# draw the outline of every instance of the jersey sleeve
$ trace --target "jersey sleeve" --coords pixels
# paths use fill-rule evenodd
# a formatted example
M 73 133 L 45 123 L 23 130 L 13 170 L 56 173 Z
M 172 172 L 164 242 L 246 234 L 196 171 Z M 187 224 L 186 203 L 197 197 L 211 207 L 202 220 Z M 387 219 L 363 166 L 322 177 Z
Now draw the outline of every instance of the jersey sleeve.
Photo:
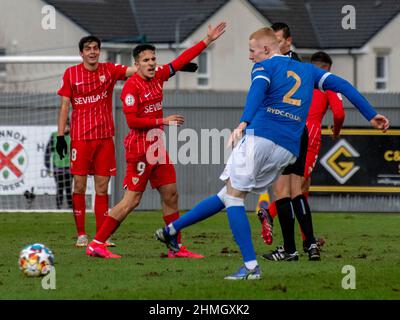
M 163 118 L 150 118 L 146 117 L 138 116 L 139 112 L 138 103 L 138 96 L 135 91 L 136 91 L 135 87 L 130 82 L 126 82 L 124 86 L 120 97 L 123 104 L 123 110 L 127 124 L 130 129 L 149 129 L 158 127 L 163 124 Z
M 256 80 L 259 79 L 262 81 L 267 81 L 269 87 L 270 81 L 270 77 L 271 77 L 267 68 L 262 65 L 258 63 L 256 63 L 253 67 L 251 75 L 251 79 L 252 83 Z
M 320 87 L 324 90 L 331 90 L 343 94 L 359 111 L 365 118 L 365 119 L 369 121 L 377 115 L 377 112 L 361 93 L 356 89 L 346 80 L 335 75 L 328 73 L 328 76 L 323 75 L 320 80 Z
M 331 73 L 324 70 L 313 65 L 309 63 L 307 63 L 311 70 L 313 76 L 314 82 L 314 88 L 321 90 L 324 93 L 323 84 L 325 80 Z
M 138 111 L 138 98 L 136 93 L 136 89 L 132 83 L 128 81 L 123 87 L 120 98 L 122 102 L 123 106 L 123 111 L 125 114 L 130 113 L 137 113 Z
M 182 52 L 177 58 L 173 60 L 170 64 L 174 73 L 182 69 L 183 66 L 190 62 L 195 58 L 200 55 L 200 54 L 207 46 L 205 42 L 201 41 L 196 44 Z
M 60 96 L 69 97 L 67 98 L 72 98 L 72 91 L 70 77 L 69 78 L 70 69 L 67 69 L 64 74 L 61 82 L 61 86 L 57 93 Z
M 345 117 L 345 113 L 344 111 L 342 98 L 340 93 L 332 92 L 334 91 L 327 90 L 326 92 L 330 109 L 332 110 L 334 122 L 334 134 L 337 135 L 339 134 L 343 124 Z
M 157 66 L 156 73 L 156 77 L 162 80 L 163 82 L 168 81 L 169 78 L 174 75 L 174 73 L 171 69 L 169 64 L 164 64 L 166 65 Z
M 109 70 L 110 70 L 115 81 L 122 80 L 127 80 L 126 73 L 128 67 L 124 65 L 119 64 L 107 63 Z
M 260 64 L 255 64 L 252 70 L 251 76 L 252 82 L 251 86 L 246 99 L 246 103 L 244 109 L 240 122 L 245 122 L 250 123 L 257 111 L 258 107 L 263 101 L 265 97 L 266 92 L 270 84 L 270 76 L 268 71 Z

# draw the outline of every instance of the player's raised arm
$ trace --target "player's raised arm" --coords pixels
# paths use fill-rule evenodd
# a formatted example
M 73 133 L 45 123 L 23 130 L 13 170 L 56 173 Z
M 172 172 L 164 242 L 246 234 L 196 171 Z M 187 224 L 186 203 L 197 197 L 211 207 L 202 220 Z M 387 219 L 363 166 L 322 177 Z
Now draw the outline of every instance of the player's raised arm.
M 209 24 L 206 37 L 201 41 L 183 52 L 174 60 L 169 64 L 172 68 L 174 73 L 181 70 L 186 65 L 199 55 L 203 50 L 216 40 L 225 32 L 226 24 L 225 22 L 220 22 L 217 26 L 213 27 Z
M 389 121 L 386 117 L 382 115 L 377 113 L 370 103 L 362 96 L 356 88 L 355 88 L 346 80 L 328 72 L 316 77 L 316 86 L 321 90 L 331 90 L 343 94 L 359 111 L 371 124 L 375 128 L 386 132 L 389 127 Z M 315 72 L 321 74 L 322 70 L 313 66 L 315 68 Z

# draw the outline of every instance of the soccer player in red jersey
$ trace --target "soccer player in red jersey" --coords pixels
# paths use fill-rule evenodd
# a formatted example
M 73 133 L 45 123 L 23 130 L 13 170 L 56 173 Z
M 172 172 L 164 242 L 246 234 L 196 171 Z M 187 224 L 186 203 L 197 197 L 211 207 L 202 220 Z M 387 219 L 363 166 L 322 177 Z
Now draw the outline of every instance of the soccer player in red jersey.
M 340 93 L 336 93 L 329 90 L 325 92 L 315 89 L 314 89 L 312 101 L 306 123 L 309 134 L 309 139 L 306 159 L 306 163 L 302 186 L 302 190 L 306 197 L 308 196 L 311 175 L 316 163 L 320 149 L 321 143 L 321 130 L 323 118 L 327 111 L 329 106 L 333 114 L 334 124 L 332 130 L 332 135 L 333 139 L 338 139 L 345 117 L 342 99 Z M 313 54 L 311 58 L 311 62 L 320 68 L 325 70 L 330 71 L 332 64 L 332 59 L 327 53 L 320 51 Z
M 113 138 L 114 134 L 114 125 L 112 113 L 112 97 L 114 86 L 118 80 L 125 80 L 136 72 L 136 67 L 130 67 L 108 63 L 99 63 L 101 42 L 97 37 L 88 36 L 81 39 L 79 43 L 79 48 L 83 63 L 67 68 L 64 74 L 61 87 L 58 92 L 61 97 L 61 102 L 58 123 L 58 133 L 56 149 L 62 159 L 68 151 L 64 136 L 64 131 L 67 121 L 70 105 L 72 105 L 71 126 L 71 148 L 70 152 L 71 166 L 74 181 L 73 196 L 73 210 L 78 236 L 76 246 L 81 247 L 86 246 L 88 241 L 85 229 L 85 213 L 86 207 L 85 196 L 87 181 L 87 175 L 93 174 L 96 193 L 94 207 L 97 231 L 100 227 L 108 213 L 108 197 L 107 193 L 110 176 L 115 176 L 116 170 L 115 151 Z
M 178 206 L 178 194 L 176 184 L 176 174 L 159 134 L 163 129 L 163 125 L 181 125 L 185 121 L 182 115 L 171 115 L 164 118 L 162 102 L 163 96 L 163 84 L 186 64 L 195 58 L 208 46 L 225 32 L 226 23 L 222 22 L 215 27 L 209 26 L 207 36 L 201 41 L 185 51 L 169 64 L 157 67 L 156 64 L 155 47 L 151 45 L 139 45 L 133 51 L 137 73 L 126 82 L 121 94 L 121 98 L 127 123 L 131 130 L 125 139 L 125 146 L 127 166 L 124 182 L 125 193 L 123 198 L 110 212 L 102 226 L 86 249 L 86 255 L 104 258 L 119 258 L 120 256 L 112 253 L 106 248 L 105 241 L 116 231 L 120 224 L 132 210 L 138 206 L 149 180 L 153 189 L 157 189 L 161 196 L 164 222 L 168 225 L 179 217 Z M 179 252 L 169 251 L 168 256 L 172 258 L 177 257 L 202 258 L 202 256 L 189 251 L 182 245 Z
M 307 200 L 311 181 L 311 175 L 317 161 L 321 143 L 321 133 L 322 121 L 327 111 L 329 106 L 333 113 L 334 125 L 332 131 L 333 135 L 333 139 L 337 139 L 343 124 L 345 116 L 341 95 L 329 90 L 323 92 L 317 89 L 314 89 L 313 96 L 306 123 L 308 131 L 308 144 L 305 162 L 304 175 L 302 178 L 302 191 L 303 195 Z M 313 54 L 310 62 L 325 70 L 330 71 L 332 64 L 332 60 L 329 55 L 321 51 Z M 272 202 L 268 209 L 268 219 L 274 219 L 277 214 L 275 202 Z M 304 250 L 306 251 L 305 243 L 306 238 L 302 230 L 301 229 Z M 316 240 L 318 245 L 323 245 L 325 239 L 321 238 Z M 272 224 L 270 224 L 268 229 L 272 229 Z M 268 241 L 272 239 L 272 237 L 268 237 Z M 312 228 L 312 220 L 310 224 Z M 263 240 L 266 242 L 267 238 Z

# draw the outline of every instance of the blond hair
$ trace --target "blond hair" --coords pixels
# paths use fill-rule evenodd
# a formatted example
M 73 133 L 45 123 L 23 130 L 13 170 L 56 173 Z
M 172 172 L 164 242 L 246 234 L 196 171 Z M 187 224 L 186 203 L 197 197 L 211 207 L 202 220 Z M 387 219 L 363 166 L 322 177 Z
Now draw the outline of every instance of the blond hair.
M 249 40 L 255 39 L 256 40 L 264 39 L 268 39 L 272 45 L 278 45 L 278 41 L 275 35 L 275 33 L 272 29 L 268 27 L 264 27 L 254 32 L 250 35 Z

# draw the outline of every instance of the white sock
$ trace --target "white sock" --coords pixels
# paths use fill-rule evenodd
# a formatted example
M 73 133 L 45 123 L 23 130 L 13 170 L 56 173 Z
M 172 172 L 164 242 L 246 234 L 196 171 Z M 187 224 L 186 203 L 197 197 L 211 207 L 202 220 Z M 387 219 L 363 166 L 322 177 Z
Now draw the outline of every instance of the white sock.
M 169 230 L 169 234 L 172 236 L 176 235 L 177 233 L 172 223 L 171 222 L 168 226 Z
M 257 260 L 251 260 L 253 261 L 249 261 L 245 262 L 245 265 L 247 269 L 252 270 L 258 265 Z

